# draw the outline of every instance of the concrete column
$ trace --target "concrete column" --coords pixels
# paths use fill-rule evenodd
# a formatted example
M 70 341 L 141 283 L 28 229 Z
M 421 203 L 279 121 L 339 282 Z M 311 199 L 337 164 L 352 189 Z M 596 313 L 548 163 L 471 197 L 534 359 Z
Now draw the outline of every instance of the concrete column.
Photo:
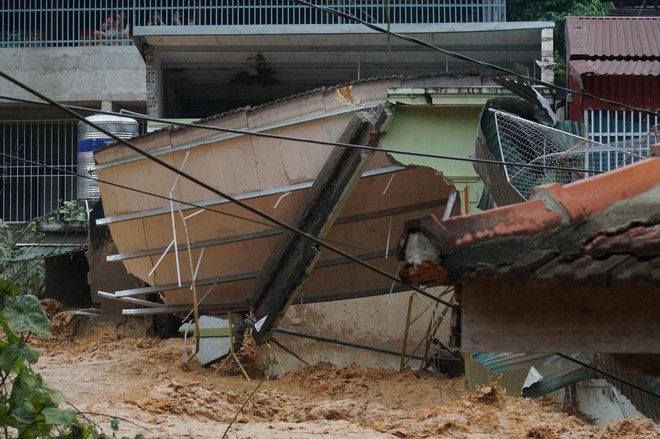
M 112 101 L 102 101 L 101 104 L 101 111 L 110 112 L 114 111 L 113 110 L 113 105 Z
M 154 51 L 152 47 L 147 47 L 144 51 L 144 58 L 146 70 L 146 88 L 147 110 L 147 115 L 150 117 L 159 117 L 158 111 L 157 94 L 157 69 Z
M 553 64 L 554 62 L 553 28 L 544 28 L 541 32 L 541 57 L 542 57 L 541 61 L 546 64 Z M 541 68 L 541 80 L 547 83 L 554 84 L 554 72 L 552 68 Z

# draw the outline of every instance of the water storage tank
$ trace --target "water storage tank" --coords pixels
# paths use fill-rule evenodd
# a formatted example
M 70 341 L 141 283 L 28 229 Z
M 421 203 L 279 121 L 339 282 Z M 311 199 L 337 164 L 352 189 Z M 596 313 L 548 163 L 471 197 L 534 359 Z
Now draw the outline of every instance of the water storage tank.
M 99 200 L 99 192 L 98 183 L 94 180 L 85 177 L 91 176 L 96 178 L 96 173 L 90 169 L 94 166 L 93 151 L 115 141 L 114 139 L 99 131 L 83 121 L 78 123 L 77 162 L 77 172 L 78 176 L 77 189 L 77 199 Z M 84 118 L 85 120 L 90 121 L 97 125 L 121 138 L 127 139 L 135 136 L 139 134 L 139 125 L 137 121 L 131 118 L 108 115 L 95 115 Z

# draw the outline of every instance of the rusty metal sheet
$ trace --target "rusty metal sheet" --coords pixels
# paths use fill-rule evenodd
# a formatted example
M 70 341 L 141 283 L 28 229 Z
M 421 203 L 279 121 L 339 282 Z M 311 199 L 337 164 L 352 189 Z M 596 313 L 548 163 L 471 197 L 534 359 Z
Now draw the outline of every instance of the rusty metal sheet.
M 644 59 L 660 57 L 660 17 L 567 17 L 565 23 L 565 30 L 567 38 L 567 59 L 606 58 Z
M 596 75 L 644 76 L 660 76 L 660 58 L 656 60 L 605 60 L 601 59 L 579 60 L 573 60 L 569 61 L 570 68 L 579 75 L 591 74 Z

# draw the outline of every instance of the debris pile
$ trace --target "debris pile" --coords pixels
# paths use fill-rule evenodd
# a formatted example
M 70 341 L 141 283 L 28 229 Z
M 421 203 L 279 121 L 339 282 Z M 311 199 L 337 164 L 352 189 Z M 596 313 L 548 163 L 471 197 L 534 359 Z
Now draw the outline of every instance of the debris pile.
M 48 298 L 40 301 L 42 307 L 52 326 L 51 335 L 49 342 L 66 341 L 71 341 L 77 335 L 80 328 L 80 319 L 76 317 L 74 310 L 68 309 L 62 304 L 56 300 Z

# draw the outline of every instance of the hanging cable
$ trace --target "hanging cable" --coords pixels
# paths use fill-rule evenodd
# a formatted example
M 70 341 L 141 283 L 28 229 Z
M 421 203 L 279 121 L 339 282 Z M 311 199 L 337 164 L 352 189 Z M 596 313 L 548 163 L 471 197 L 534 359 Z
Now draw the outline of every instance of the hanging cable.
M 339 16 L 351 21 L 365 26 L 377 32 L 393 36 L 399 39 L 413 43 L 444 54 L 460 60 L 476 64 L 480 66 L 504 72 L 517 77 L 549 88 L 600 101 L 601 102 L 646 114 L 658 116 L 660 112 L 640 108 L 605 98 L 600 97 L 584 91 L 574 90 L 553 84 L 525 75 L 519 73 L 495 64 L 475 59 L 457 52 L 441 48 L 425 41 L 411 36 L 397 33 L 368 22 L 350 14 L 325 6 L 317 5 L 304 0 L 289 0 L 290 3 L 300 4 L 323 11 L 330 14 Z
M 616 381 L 621 382 L 647 394 L 660 399 L 660 394 L 654 392 L 650 390 L 630 382 L 622 378 L 616 376 L 610 373 L 604 371 L 589 364 L 576 359 L 564 354 L 560 353 L 555 353 L 555 355 L 567 360 L 575 363 L 581 366 L 594 371 L 602 375 L 612 379 Z
M 470 157 L 464 157 L 391 149 L 346 143 L 287 136 L 268 133 L 218 127 L 194 123 L 180 122 L 146 116 L 138 113 L 129 112 L 131 118 L 169 124 L 179 126 L 197 128 L 227 133 L 305 143 L 337 147 L 352 148 L 370 151 L 438 159 L 476 163 L 548 170 L 567 171 L 566 167 L 533 164 L 493 160 Z M 98 114 L 121 116 L 126 116 L 126 113 L 110 112 L 72 105 L 60 104 L 64 107 L 72 110 L 90 112 Z M 0 96 L 0 99 L 13 100 L 31 103 L 37 105 L 51 105 L 45 102 L 32 101 L 4 96 Z M 593 174 L 598 174 L 604 171 L 584 169 L 571 169 L 571 171 L 586 172 Z
M 139 148 L 128 140 L 121 138 L 95 123 L 86 119 L 78 113 L 51 99 L 2 71 L 0 71 L 0 76 L 44 101 L 60 109 L 78 120 L 83 121 L 93 128 L 164 168 L 217 195 L 224 198 L 248 211 L 269 221 L 289 231 L 305 238 L 324 248 L 342 256 L 386 278 L 397 282 L 431 299 L 444 304 L 454 309 L 455 305 L 432 295 L 419 287 L 406 285 L 399 277 L 391 274 L 377 267 L 367 263 L 352 255 L 319 239 L 261 211 L 238 199 L 215 188 L 210 185 Z
M 71 175 L 91 180 L 130 191 L 176 203 L 187 206 L 191 209 L 195 208 L 206 211 L 249 222 L 267 227 L 273 230 L 283 231 L 284 230 L 269 223 L 264 222 L 232 213 L 220 211 L 210 207 L 197 204 L 193 202 L 184 201 L 171 197 L 142 190 L 117 183 L 104 180 L 89 176 L 77 174 L 77 172 L 59 168 L 23 158 L 3 153 L 0 153 L 0 157 L 14 160 L 64 174 Z M 365 252 L 371 251 L 365 248 L 326 238 L 322 241 L 333 243 Z

